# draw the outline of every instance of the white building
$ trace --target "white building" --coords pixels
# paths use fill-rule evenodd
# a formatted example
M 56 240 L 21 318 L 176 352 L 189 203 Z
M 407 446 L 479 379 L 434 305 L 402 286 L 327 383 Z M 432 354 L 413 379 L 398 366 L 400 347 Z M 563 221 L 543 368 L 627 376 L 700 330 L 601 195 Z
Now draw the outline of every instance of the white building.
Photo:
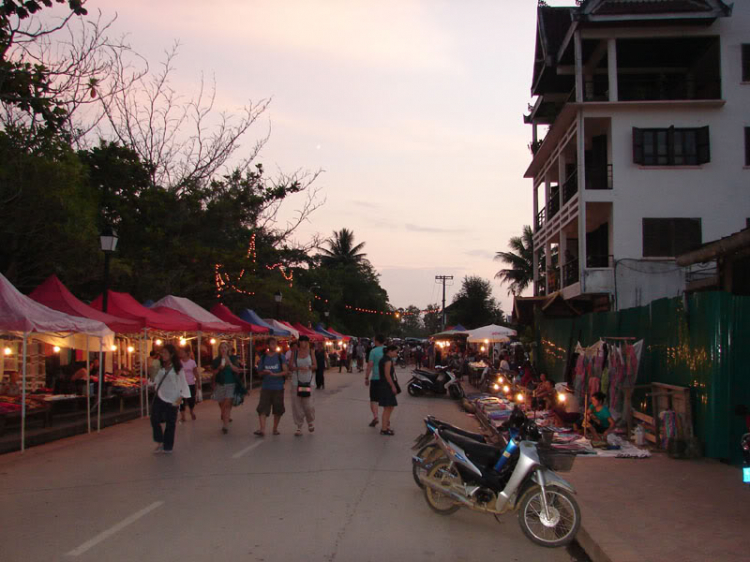
M 532 93 L 537 99 L 525 121 L 533 126 L 533 160 L 524 176 L 534 180 L 535 296 L 561 291 L 562 297 L 581 305 L 581 309 L 622 309 L 646 304 L 657 298 L 679 296 L 685 288 L 686 269 L 677 266 L 673 257 L 706 241 L 718 239 L 746 227 L 750 213 L 750 1 L 743 0 L 732 7 L 721 0 L 585 0 L 579 7 L 539 7 Z M 548 126 L 544 140 L 537 137 Z

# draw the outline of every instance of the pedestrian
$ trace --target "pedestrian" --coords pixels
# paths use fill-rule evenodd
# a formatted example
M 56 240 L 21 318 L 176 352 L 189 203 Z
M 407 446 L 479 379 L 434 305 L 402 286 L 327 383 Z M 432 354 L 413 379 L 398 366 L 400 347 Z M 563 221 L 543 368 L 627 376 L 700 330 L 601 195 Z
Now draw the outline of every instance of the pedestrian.
M 183 399 L 190 397 L 190 391 L 176 350 L 173 345 L 167 344 L 161 351 L 161 367 L 155 378 L 156 390 L 152 405 L 151 416 L 151 422 L 154 440 L 157 444 L 154 454 L 171 454 L 174 446 L 178 408 Z M 162 431 L 162 423 L 165 423 L 165 429 Z
M 315 375 L 316 383 L 316 389 L 324 389 L 325 385 L 324 375 L 326 368 L 326 355 L 323 343 L 319 342 L 316 345 L 315 354 L 316 366 L 317 366 Z
M 289 348 L 284 355 L 287 363 L 289 365 L 294 354 L 295 353 L 297 352 L 298 348 L 298 343 L 297 341 L 293 341 L 289 344 Z
M 256 410 L 259 416 L 259 429 L 253 433 L 262 438 L 265 434 L 265 430 L 267 418 L 272 413 L 274 417 L 273 426 L 273 435 L 279 435 L 278 427 L 281 417 L 285 413 L 284 398 L 284 384 L 288 371 L 288 365 L 284 356 L 277 349 L 277 343 L 275 338 L 269 338 L 268 343 L 268 348 L 259 361 L 258 366 L 258 371 L 262 378 L 261 390 L 259 402 Z
M 383 407 L 383 417 L 380 435 L 394 436 L 394 433 L 390 425 L 390 420 L 394 409 L 397 405 L 396 395 L 400 392 L 395 372 L 395 361 L 398 351 L 398 347 L 394 345 L 389 345 L 385 350 L 384 355 L 380 361 L 379 368 L 380 379 L 379 386 L 380 397 L 379 398 L 379 406 Z
M 421 345 L 418 345 L 415 352 L 416 367 L 417 369 L 421 369 L 422 368 L 423 356 L 423 351 Z
M 370 406 L 373 418 L 369 425 L 371 427 L 375 427 L 378 423 L 378 410 L 380 398 L 379 386 L 380 376 L 379 366 L 380 361 L 383 356 L 383 346 L 385 342 L 385 336 L 378 334 L 375 338 L 375 345 L 370 352 L 365 375 L 365 385 L 369 386 Z
M 296 426 L 295 436 L 302 436 L 302 424 L 307 421 L 308 429 L 310 433 L 314 432 L 314 426 L 315 412 L 313 399 L 312 384 L 313 373 L 318 369 L 315 355 L 310 349 L 309 336 L 301 335 L 299 339 L 299 348 L 293 355 L 290 367 L 292 373 L 291 398 L 293 418 Z
M 339 355 L 339 373 L 341 373 L 342 367 L 348 371 L 347 362 L 347 347 L 346 343 L 343 343 Z
M 184 423 L 186 420 L 185 416 L 186 404 L 189 408 L 192 420 L 197 420 L 194 411 L 196 400 L 197 363 L 191 358 L 187 347 L 182 347 L 179 351 L 179 355 L 182 368 L 184 375 L 190 391 L 190 397 L 183 401 L 180 405 L 181 418 L 179 422 Z
M 149 366 L 148 375 L 151 381 L 155 380 L 156 376 L 161 368 L 160 353 L 158 349 L 154 348 L 150 353 L 149 362 Z
M 356 348 L 357 368 L 360 373 L 364 371 L 365 357 L 365 349 L 361 339 L 356 343 Z
M 212 371 L 214 375 L 213 386 L 213 398 L 219 403 L 221 414 L 222 428 L 221 432 L 227 435 L 231 418 L 231 411 L 233 403 L 235 385 L 239 380 L 236 375 L 241 371 L 237 365 L 237 357 L 229 354 L 230 349 L 228 342 L 222 342 L 219 347 L 219 356 L 215 358 L 212 364 Z

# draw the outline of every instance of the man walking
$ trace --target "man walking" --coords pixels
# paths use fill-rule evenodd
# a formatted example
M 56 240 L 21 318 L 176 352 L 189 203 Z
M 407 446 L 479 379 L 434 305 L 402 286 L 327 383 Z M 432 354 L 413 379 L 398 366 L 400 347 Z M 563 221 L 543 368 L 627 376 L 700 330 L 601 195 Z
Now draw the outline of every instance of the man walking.
M 256 410 L 259 416 L 259 429 L 254 432 L 257 436 L 264 437 L 267 418 L 272 412 L 274 417 L 273 426 L 273 435 L 279 435 L 278 427 L 281 417 L 285 411 L 284 402 L 284 384 L 288 369 L 286 358 L 277 350 L 277 341 L 272 337 L 268 342 L 268 348 L 259 361 L 257 368 L 259 375 L 263 376 L 259 403 Z
M 369 425 L 370 427 L 374 427 L 379 423 L 378 414 L 378 410 L 380 398 L 380 393 L 379 389 L 380 379 L 379 365 L 384 353 L 385 336 L 379 334 L 375 336 L 375 347 L 370 351 L 365 375 L 365 386 L 369 385 L 370 405 L 373 416 L 373 418 Z

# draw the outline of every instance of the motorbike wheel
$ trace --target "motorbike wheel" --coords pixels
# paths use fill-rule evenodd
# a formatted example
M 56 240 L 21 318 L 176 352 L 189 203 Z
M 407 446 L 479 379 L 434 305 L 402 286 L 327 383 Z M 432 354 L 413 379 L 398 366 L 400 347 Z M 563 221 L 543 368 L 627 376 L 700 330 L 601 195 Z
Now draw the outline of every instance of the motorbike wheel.
M 567 490 L 555 487 L 547 487 L 546 494 L 551 520 L 545 520 L 541 497 L 541 487 L 533 486 L 522 498 L 518 511 L 519 524 L 523 532 L 532 542 L 545 547 L 559 547 L 566 546 L 575 538 L 580 526 L 580 510 L 576 500 Z
M 441 448 L 435 443 L 430 443 L 420 449 L 416 456 L 422 460 L 422 462 L 433 462 L 444 455 Z M 427 474 L 426 470 L 413 463 L 412 462 L 413 476 L 415 482 L 419 488 L 425 488 L 420 479 L 420 474 Z
M 454 513 L 460 509 L 460 505 L 458 505 L 449 497 L 433 489 L 428 486 L 424 486 L 424 492 L 426 501 L 429 507 L 438 514 L 447 515 Z M 455 468 L 451 468 L 448 459 L 437 463 L 428 471 L 427 476 L 440 481 L 444 485 L 450 485 L 455 482 L 461 480 L 460 476 Z
M 456 385 L 449 387 L 449 393 L 451 398 L 455 400 L 460 400 L 463 396 L 463 392 L 462 388 Z
M 417 397 L 422 395 L 422 391 L 419 388 L 412 384 L 407 385 L 407 391 L 409 395 L 413 397 Z

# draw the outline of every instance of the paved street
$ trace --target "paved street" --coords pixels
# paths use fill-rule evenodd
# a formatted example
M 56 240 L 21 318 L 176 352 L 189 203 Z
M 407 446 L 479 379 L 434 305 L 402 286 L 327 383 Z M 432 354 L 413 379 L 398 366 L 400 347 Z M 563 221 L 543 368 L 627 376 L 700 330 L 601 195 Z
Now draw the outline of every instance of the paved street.
M 280 436 L 259 438 L 250 435 L 256 424 L 257 390 L 235 414 L 231 434 L 221 435 L 218 408 L 212 401 L 198 405 L 198 420 L 178 426 L 175 453 L 171 456 L 153 456 L 149 422 L 144 419 L 108 429 L 99 435 L 77 437 L 0 458 L 0 526 L 3 535 L 2 562 L 67 560 L 96 561 L 284 561 L 443 561 L 480 560 L 569 561 L 566 550 L 538 548 L 522 535 L 515 516 L 506 516 L 500 525 L 492 517 L 463 510 L 445 518 L 430 511 L 411 477 L 410 444 L 422 428 L 421 418 L 429 412 L 468 427 L 473 423 L 451 400 L 412 398 L 402 393 L 393 424 L 396 437 L 386 437 L 370 427 L 366 390 L 360 374 L 327 373 L 327 389 L 316 396 L 317 420 L 315 433 L 294 438 L 290 406 L 282 421 Z M 402 371 L 399 378 L 405 383 L 409 372 Z

